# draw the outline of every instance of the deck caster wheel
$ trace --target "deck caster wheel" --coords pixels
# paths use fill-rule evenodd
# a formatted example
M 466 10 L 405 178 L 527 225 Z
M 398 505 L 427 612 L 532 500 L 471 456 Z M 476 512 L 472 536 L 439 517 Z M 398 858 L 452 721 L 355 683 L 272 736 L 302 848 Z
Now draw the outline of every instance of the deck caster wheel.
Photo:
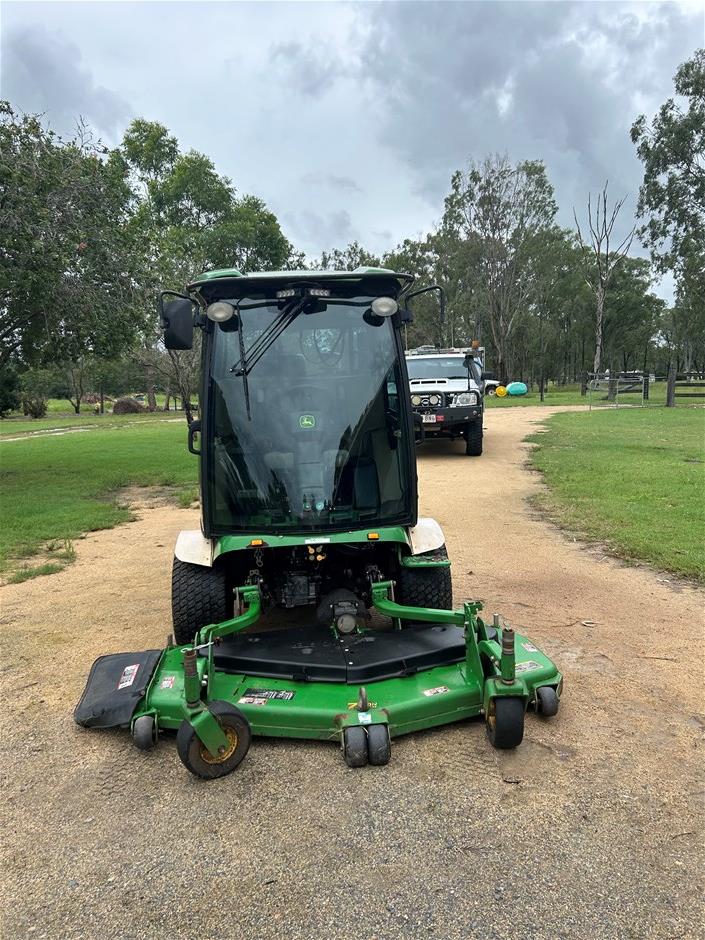
M 556 715 L 559 709 L 560 702 L 555 689 L 549 686 L 545 686 L 537 689 L 536 693 L 537 701 L 537 709 L 540 714 L 545 717 L 551 717 Z
M 495 748 L 502 749 L 512 749 L 518 746 L 523 739 L 524 723 L 524 702 L 522 698 L 515 696 L 499 696 L 490 699 L 486 719 L 486 729 L 490 741 Z
M 367 743 L 369 764 L 377 766 L 385 765 L 389 763 L 391 756 L 391 743 L 388 726 L 385 724 L 372 724 L 367 727 Z
M 214 757 L 203 744 L 190 723 L 184 719 L 177 732 L 177 751 L 181 760 L 190 772 L 196 776 L 205 779 L 215 779 L 229 774 L 241 763 L 250 747 L 251 739 L 251 730 L 248 720 L 239 709 L 228 703 L 221 701 L 212 701 L 208 707 L 221 726 L 228 739 L 228 745 L 220 756 Z
M 138 749 L 146 751 L 152 749 L 155 745 L 157 741 L 157 727 L 153 715 L 142 715 L 135 720 L 133 724 L 132 731 L 133 742 Z
M 344 760 L 348 767 L 355 768 L 365 766 L 368 762 L 368 749 L 367 736 L 363 727 L 353 726 L 343 729 L 342 743 Z

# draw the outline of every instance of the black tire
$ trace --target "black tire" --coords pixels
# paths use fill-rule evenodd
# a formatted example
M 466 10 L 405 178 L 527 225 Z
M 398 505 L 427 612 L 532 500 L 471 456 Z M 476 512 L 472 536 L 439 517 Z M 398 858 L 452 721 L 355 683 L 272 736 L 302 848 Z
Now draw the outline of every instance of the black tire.
M 487 388 L 486 387 L 484 394 L 490 396 L 494 396 L 496 393 L 496 386 L 491 386 Z
M 142 715 L 135 720 L 132 727 L 132 731 L 133 741 L 136 747 L 145 751 L 149 750 L 155 746 L 157 739 L 157 731 L 155 721 L 153 715 Z
M 398 578 L 395 598 L 401 605 L 441 609 L 452 609 L 452 583 L 450 566 L 442 567 L 401 567 Z M 439 548 L 426 554 L 440 560 L 447 559 L 447 552 L 444 544 Z
M 205 567 L 184 562 L 174 557 L 172 573 L 172 608 L 173 632 L 177 645 L 184 645 L 192 642 L 197 632 L 205 625 L 221 622 L 232 617 L 233 607 L 233 600 L 228 588 L 225 572 L 219 567 Z
M 215 759 L 204 746 L 188 721 L 184 720 L 178 729 L 176 742 L 179 757 L 188 770 L 197 777 L 204 779 L 215 779 L 226 775 L 236 769 L 246 755 L 251 743 L 251 731 L 249 723 L 243 713 L 233 705 L 223 701 L 213 701 L 207 707 L 216 718 L 230 740 L 230 749 L 221 759 Z
M 379 766 L 385 765 L 389 763 L 391 756 L 391 743 L 388 726 L 384 724 L 372 724 L 367 727 L 367 736 L 368 758 L 370 765 Z
M 556 715 L 559 709 L 560 701 L 554 687 L 545 686 L 537 689 L 536 693 L 537 705 L 537 710 L 543 717 L 551 717 Z
M 365 766 L 368 762 L 368 751 L 367 736 L 364 727 L 354 726 L 343 729 L 342 743 L 344 760 L 348 767 L 355 768 Z
M 515 696 L 500 696 L 490 699 L 488 712 L 486 716 L 486 730 L 491 743 L 496 749 L 512 749 L 517 747 L 523 739 L 524 723 L 524 702 L 522 698 Z
M 483 430 L 482 419 L 467 423 L 465 432 L 466 450 L 466 456 L 480 456 L 483 451 Z

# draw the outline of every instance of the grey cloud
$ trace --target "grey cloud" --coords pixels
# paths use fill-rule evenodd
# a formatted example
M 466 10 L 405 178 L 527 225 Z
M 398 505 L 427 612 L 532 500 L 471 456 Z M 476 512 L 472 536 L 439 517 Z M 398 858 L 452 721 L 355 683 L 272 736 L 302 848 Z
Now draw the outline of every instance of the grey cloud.
M 2 37 L 2 70 L 1 79 L 3 95 L 24 111 L 46 114 L 47 123 L 59 133 L 70 134 L 75 130 L 77 118 L 82 118 L 98 132 L 109 137 L 122 129 L 133 113 L 126 101 L 109 89 L 96 85 L 89 70 L 82 65 L 79 47 L 39 26 L 34 25 L 6 31 Z
M 680 61 L 693 54 L 696 18 L 672 4 L 634 8 L 631 4 L 563 3 L 474 3 L 459 4 L 387 3 L 366 7 L 361 71 L 371 86 L 370 94 L 383 118 L 377 122 L 382 142 L 400 155 L 414 173 L 417 190 L 437 206 L 448 188 L 451 173 L 469 160 L 496 151 L 507 151 L 512 159 L 543 158 L 557 190 L 564 224 L 570 221 L 573 200 L 583 204 L 587 191 L 610 178 L 616 188 L 637 192 L 640 170 L 627 130 L 636 116 L 636 96 L 653 96 L 655 108 L 671 90 L 671 76 Z M 388 63 L 395 49 L 403 50 L 391 70 Z
M 320 246 L 345 245 L 359 237 L 352 224 L 351 216 L 348 211 L 343 209 L 332 211 L 326 214 L 313 211 L 309 209 L 304 209 L 296 213 L 283 213 L 283 221 L 287 230 L 301 243 L 305 250 L 312 251 L 318 251 Z
M 271 61 L 282 69 L 286 84 L 302 94 L 311 97 L 320 97 L 330 90 L 338 77 L 342 75 L 343 71 L 338 61 L 332 57 L 328 57 L 319 47 L 305 46 L 297 40 L 273 44 L 270 48 Z
M 308 173 L 301 177 L 301 181 L 304 185 L 311 186 L 323 186 L 346 193 L 362 193 L 363 191 L 356 181 L 350 177 L 342 175 L 312 173 Z

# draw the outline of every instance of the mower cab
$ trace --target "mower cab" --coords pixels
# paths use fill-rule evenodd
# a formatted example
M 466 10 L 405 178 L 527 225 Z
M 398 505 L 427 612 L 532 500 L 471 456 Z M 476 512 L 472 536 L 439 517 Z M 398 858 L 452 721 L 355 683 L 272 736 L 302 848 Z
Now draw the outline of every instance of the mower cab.
M 382 269 L 360 268 L 350 272 L 279 272 L 244 275 L 232 270 L 208 272 L 187 286 L 188 294 L 163 293 L 160 310 L 166 349 L 184 350 L 200 337 L 202 373 L 200 421 L 190 428 L 189 447 L 200 459 L 201 531 L 182 532 L 177 541 L 172 578 L 173 631 L 164 651 L 103 657 L 95 663 L 75 719 L 87 727 L 131 726 L 136 745 L 151 748 L 160 730 L 176 729 L 178 755 L 194 774 L 208 778 L 230 773 L 245 756 L 252 734 L 337 740 L 350 767 L 388 762 L 392 736 L 484 713 L 490 738 L 497 747 L 515 747 L 521 740 L 528 705 L 548 716 L 556 713 L 563 680 L 550 660 L 508 628 L 483 622 L 478 601 L 453 610 L 450 566 L 440 525 L 417 517 L 415 446 L 417 436 L 400 328 L 411 317 L 408 302 L 414 277 Z

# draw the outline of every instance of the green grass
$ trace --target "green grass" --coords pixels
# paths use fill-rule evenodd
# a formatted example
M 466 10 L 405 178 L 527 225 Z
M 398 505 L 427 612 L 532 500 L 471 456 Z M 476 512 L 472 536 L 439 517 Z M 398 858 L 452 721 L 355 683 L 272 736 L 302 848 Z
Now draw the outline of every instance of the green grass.
M 172 423 L 182 421 L 185 429 L 186 421 L 183 413 L 170 411 L 139 414 L 121 415 L 106 414 L 101 416 L 88 413 L 77 416 L 65 414 L 59 415 L 49 415 L 40 419 L 28 419 L 24 417 L 12 417 L 0 420 L 0 438 L 28 435 L 49 430 L 64 430 L 110 428 L 127 424 L 144 422 L 153 423 L 171 419 Z
M 167 485 L 187 488 L 191 496 L 198 477 L 197 460 L 186 450 L 186 423 L 145 422 L 137 420 L 123 427 L 116 426 L 87 433 L 48 437 L 32 437 L 0 444 L 0 571 L 15 566 L 17 559 L 30 557 L 48 548 L 47 542 L 57 541 L 54 552 L 65 564 L 72 560 L 73 548 L 68 541 L 90 531 L 110 527 L 130 519 L 129 509 L 120 502 L 119 488 L 129 485 Z
M 485 396 L 485 406 L 492 408 L 539 406 L 578 405 L 588 406 L 590 402 L 590 395 L 581 396 L 579 384 L 560 386 L 551 384 L 545 391 L 544 402 L 541 402 L 538 387 L 523 396 L 508 396 L 502 399 L 496 396 Z M 666 382 L 653 383 L 650 388 L 649 405 L 664 405 L 666 394 Z M 620 405 L 641 405 L 641 394 L 624 394 L 619 399 Z M 592 408 L 615 407 L 600 399 L 606 395 L 605 391 L 593 393 L 592 402 Z
M 605 543 L 615 554 L 628 559 L 643 560 L 661 569 L 705 582 L 705 410 L 692 408 L 660 409 L 653 408 L 558 414 L 548 419 L 548 431 L 529 438 L 539 444 L 532 457 L 533 465 L 543 473 L 551 492 L 539 498 L 539 503 L 557 523 L 589 539 Z
M 65 566 L 61 564 L 51 563 L 46 563 L 42 565 L 33 567 L 24 566 L 13 573 L 8 579 L 8 583 L 21 583 L 32 578 L 56 573 L 62 570 Z

